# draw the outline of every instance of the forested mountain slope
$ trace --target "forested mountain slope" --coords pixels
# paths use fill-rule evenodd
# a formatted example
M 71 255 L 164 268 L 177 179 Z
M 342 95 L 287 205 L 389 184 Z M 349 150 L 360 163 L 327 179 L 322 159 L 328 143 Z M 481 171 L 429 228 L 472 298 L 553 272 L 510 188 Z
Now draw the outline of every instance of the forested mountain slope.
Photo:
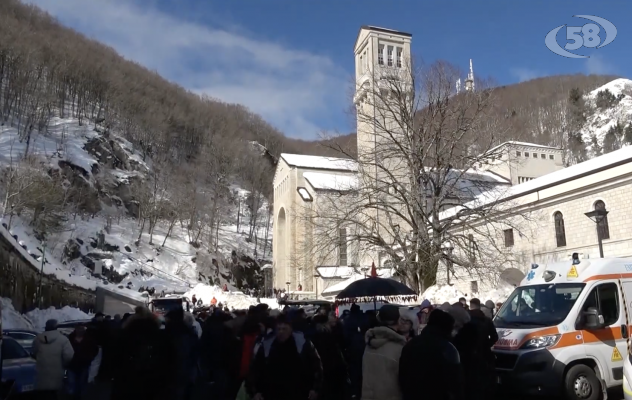
M 46 271 L 75 284 L 91 287 L 102 263 L 109 271 L 104 280 L 124 286 L 150 285 L 168 287 L 183 280 L 253 286 L 258 276 L 244 271 L 271 257 L 268 211 L 274 160 L 281 152 L 316 153 L 329 151 L 317 143 L 289 139 L 246 108 L 193 94 L 139 65 L 123 59 L 114 50 L 62 26 L 40 10 L 13 0 L 0 1 L 0 161 L 3 171 L 0 183 L 4 223 L 16 240 L 36 258 L 41 257 L 43 243 L 47 243 Z

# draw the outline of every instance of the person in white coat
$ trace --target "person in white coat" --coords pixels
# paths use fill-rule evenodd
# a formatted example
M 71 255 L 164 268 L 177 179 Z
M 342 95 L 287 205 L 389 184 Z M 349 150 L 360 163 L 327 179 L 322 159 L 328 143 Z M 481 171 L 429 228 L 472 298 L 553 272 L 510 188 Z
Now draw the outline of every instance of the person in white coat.
M 185 313 L 184 321 L 186 325 L 194 330 L 199 340 L 200 337 L 201 339 L 202 333 L 202 329 L 200 324 L 191 313 Z
M 45 327 L 45 332 L 37 335 L 32 344 L 32 351 L 33 355 L 36 359 L 36 373 L 35 390 L 42 392 L 57 393 L 63 389 L 65 368 L 73 358 L 74 354 L 73 348 L 68 338 L 58 331 L 58 324 L 56 320 L 47 320 Z

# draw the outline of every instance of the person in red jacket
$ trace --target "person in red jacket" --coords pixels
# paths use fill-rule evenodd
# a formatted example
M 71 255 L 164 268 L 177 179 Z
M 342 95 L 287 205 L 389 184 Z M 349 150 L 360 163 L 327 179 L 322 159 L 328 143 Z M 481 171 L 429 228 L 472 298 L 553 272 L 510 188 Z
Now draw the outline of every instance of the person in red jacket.
M 216 306 L 217 304 L 217 300 L 214 296 L 210 302 L 211 306 Z

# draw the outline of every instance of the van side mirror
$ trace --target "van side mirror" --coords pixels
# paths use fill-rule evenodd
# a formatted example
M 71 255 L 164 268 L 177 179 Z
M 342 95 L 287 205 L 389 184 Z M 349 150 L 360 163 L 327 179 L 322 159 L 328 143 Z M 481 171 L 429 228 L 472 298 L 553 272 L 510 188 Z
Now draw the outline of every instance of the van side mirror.
M 596 308 L 590 307 L 588 310 L 582 313 L 584 317 L 584 324 L 585 328 L 590 329 L 597 329 L 602 328 L 604 324 L 604 320 L 603 316 L 599 314 Z

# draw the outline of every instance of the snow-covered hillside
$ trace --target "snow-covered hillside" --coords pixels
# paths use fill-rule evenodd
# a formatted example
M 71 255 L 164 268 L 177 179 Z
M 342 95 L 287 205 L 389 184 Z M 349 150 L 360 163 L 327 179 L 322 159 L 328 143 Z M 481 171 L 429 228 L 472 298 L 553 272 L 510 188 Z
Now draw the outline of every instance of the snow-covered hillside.
M 201 282 L 209 292 L 225 284 L 232 290 L 258 275 L 257 259 L 271 259 L 271 228 L 266 235 L 265 218 L 257 224 L 255 240 L 248 240 L 249 209 L 241 204 L 249 192 L 233 186 L 236 198 L 241 197 L 239 211 L 237 205 L 223 211 L 222 222 L 212 233 L 217 236 L 217 245 L 199 245 L 200 233 L 195 237 L 184 221 L 171 222 L 159 219 L 151 235 L 146 225 L 141 235 L 141 224 L 137 217 L 139 205 L 132 186 L 152 173 L 152 159 L 142 157 L 127 140 L 112 132 L 104 133 L 102 127 L 91 122 L 80 124 L 77 119 L 53 118 L 41 134 L 34 130 L 28 140 L 19 137 L 20 128 L 17 124 L 0 126 L 0 166 L 15 171 L 13 181 L 8 180 L 9 172 L 5 173 L 2 198 L 6 206 L 0 233 L 13 243 L 38 268 L 41 263 L 42 249 L 46 251 L 44 273 L 56 275 L 60 280 L 88 289 L 101 285 L 133 297 L 141 296 L 142 288 L 153 288 L 157 292 L 186 292 Z M 48 171 L 49 176 L 62 175 L 65 196 L 76 196 L 67 203 L 82 205 L 66 207 L 60 215 L 59 227 L 43 241 L 37 226 L 32 224 L 32 211 L 22 204 L 18 192 L 20 182 L 27 182 L 30 167 Z M 237 230 L 238 211 L 242 226 Z
M 603 148 L 605 135 L 610 129 L 619 123 L 625 127 L 632 122 L 632 80 L 621 78 L 612 81 L 588 93 L 584 96 L 584 100 L 593 112 L 587 116 L 587 120 L 582 131 L 582 137 L 587 146 L 588 150 L 592 153 L 591 148 L 594 136 L 597 140 L 599 145 Z M 598 100 L 598 93 L 608 91 L 616 98 L 611 107 L 599 107 Z

